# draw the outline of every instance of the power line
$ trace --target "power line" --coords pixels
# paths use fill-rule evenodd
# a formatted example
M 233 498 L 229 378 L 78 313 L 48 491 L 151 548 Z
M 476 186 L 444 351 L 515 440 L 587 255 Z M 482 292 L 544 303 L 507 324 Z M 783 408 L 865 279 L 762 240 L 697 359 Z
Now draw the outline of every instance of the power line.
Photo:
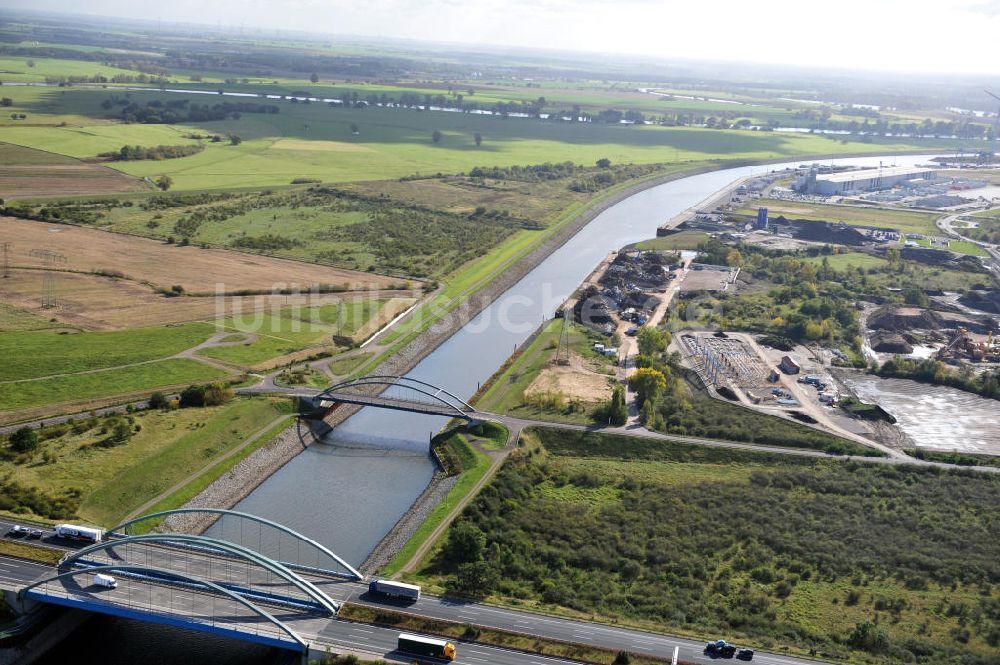
M 42 304 L 44 308 L 52 308 L 56 306 L 54 280 L 54 269 L 56 264 L 64 264 L 67 260 L 66 256 L 51 250 L 43 249 L 34 249 L 29 252 L 29 256 L 42 259 L 45 267 L 43 274 L 43 287 L 44 295 Z

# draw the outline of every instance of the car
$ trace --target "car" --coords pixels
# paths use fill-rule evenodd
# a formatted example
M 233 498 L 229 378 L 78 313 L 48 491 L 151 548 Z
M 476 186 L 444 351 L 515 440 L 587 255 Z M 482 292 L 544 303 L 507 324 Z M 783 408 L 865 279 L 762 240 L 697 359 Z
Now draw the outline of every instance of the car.
M 753 649 L 746 648 L 737 650 L 736 657 L 739 660 L 750 661 L 753 659 L 754 653 Z
M 31 539 L 41 539 L 44 534 L 42 530 L 38 529 L 33 529 L 28 533 L 27 537 Z
M 625 331 L 625 335 L 629 336 L 633 336 L 637 335 L 639 329 L 633 326 L 629 328 Z
M 6 536 L 17 537 L 22 537 L 27 535 L 31 530 L 25 527 L 18 525 L 13 525 L 7 532 Z
M 733 645 L 726 642 L 725 640 L 720 639 L 713 642 L 707 643 L 704 652 L 713 657 L 718 657 L 729 658 L 733 657 L 736 652 L 736 647 Z

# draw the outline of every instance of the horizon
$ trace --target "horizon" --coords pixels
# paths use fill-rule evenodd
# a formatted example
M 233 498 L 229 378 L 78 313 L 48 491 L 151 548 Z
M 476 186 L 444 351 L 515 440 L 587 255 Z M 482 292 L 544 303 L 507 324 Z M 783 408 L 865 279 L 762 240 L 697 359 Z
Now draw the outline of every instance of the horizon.
M 997 79 L 992 63 L 992 36 L 1000 27 L 1000 0 L 947 0 L 938 4 L 933 22 L 918 15 L 924 9 L 892 0 L 845 0 L 836 16 L 822 15 L 824 7 L 806 8 L 807 15 L 790 0 L 770 0 L 766 10 L 739 13 L 740 3 L 724 0 L 714 15 L 739 15 L 739 19 L 706 26 L 697 12 L 675 16 L 652 0 L 625 0 L 621 4 L 598 0 L 544 0 L 534 3 L 515 0 L 508 11 L 498 16 L 491 3 L 474 0 L 460 5 L 452 0 L 430 0 L 430 4 L 403 0 L 381 0 L 359 12 L 341 1 L 304 0 L 242 3 L 224 0 L 206 8 L 188 0 L 173 3 L 170 12 L 153 14 L 123 0 L 98 0 L 82 6 L 63 0 L 8 0 L 5 9 L 37 14 L 123 20 L 220 31 L 226 35 L 287 37 L 291 34 L 316 39 L 392 40 L 463 49 L 502 50 L 513 49 L 583 56 L 617 56 L 632 59 L 652 59 L 665 65 L 680 62 L 818 70 L 825 75 L 845 74 L 939 76 L 948 75 L 973 79 Z M 845 33 L 850 28 L 852 45 L 831 59 L 831 47 L 824 39 L 827 34 Z M 962 34 L 962 47 L 951 53 L 940 48 L 918 47 L 950 34 Z M 822 34 L 808 33 L 810 48 L 801 48 L 798 35 L 782 42 L 780 35 L 793 33 L 800 25 L 815 26 L 822 21 Z M 625 25 L 636 16 L 630 6 L 654 15 L 637 27 Z M 435 20 L 441 26 L 429 36 L 423 20 Z M 667 45 L 653 44 L 664 37 L 659 26 L 675 20 L 666 31 Z M 877 58 L 859 43 L 880 45 Z M 239 14 L 239 25 L 227 18 Z M 317 23 L 329 24 L 330 28 L 316 28 Z M 863 12 L 864 22 L 854 18 Z

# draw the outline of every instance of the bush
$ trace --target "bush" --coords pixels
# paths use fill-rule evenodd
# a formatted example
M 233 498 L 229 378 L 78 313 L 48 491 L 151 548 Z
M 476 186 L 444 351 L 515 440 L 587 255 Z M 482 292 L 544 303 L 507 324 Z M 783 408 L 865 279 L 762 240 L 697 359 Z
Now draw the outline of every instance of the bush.
M 20 453 L 29 453 L 35 451 L 39 445 L 39 437 L 37 431 L 28 427 L 22 427 L 10 435 L 9 442 L 10 448 L 14 451 Z

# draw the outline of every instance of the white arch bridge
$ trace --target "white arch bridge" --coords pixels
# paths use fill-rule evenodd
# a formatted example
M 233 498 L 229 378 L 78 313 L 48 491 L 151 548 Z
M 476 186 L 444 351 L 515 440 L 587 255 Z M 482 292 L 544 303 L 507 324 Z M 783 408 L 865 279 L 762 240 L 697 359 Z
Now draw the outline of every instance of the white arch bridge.
M 238 391 L 245 394 L 282 394 L 310 400 L 316 409 L 331 409 L 342 403 L 404 411 L 428 415 L 436 415 L 474 421 L 490 415 L 477 411 L 474 406 L 445 389 L 412 377 L 391 375 L 367 375 L 340 382 L 322 390 L 298 387 L 260 386 L 242 389 Z
M 335 616 L 341 605 L 327 593 L 339 583 L 364 579 L 358 571 L 325 546 L 281 524 L 245 513 L 211 508 L 185 508 L 146 515 L 109 529 L 104 540 L 66 553 L 53 570 L 17 591 L 19 600 L 52 604 L 208 632 L 306 653 L 310 644 L 295 630 L 295 624 L 309 619 Z M 212 514 L 221 518 L 205 535 L 145 531 L 175 516 L 194 513 Z M 92 584 L 94 573 L 110 573 L 118 582 L 117 588 L 105 588 Z

